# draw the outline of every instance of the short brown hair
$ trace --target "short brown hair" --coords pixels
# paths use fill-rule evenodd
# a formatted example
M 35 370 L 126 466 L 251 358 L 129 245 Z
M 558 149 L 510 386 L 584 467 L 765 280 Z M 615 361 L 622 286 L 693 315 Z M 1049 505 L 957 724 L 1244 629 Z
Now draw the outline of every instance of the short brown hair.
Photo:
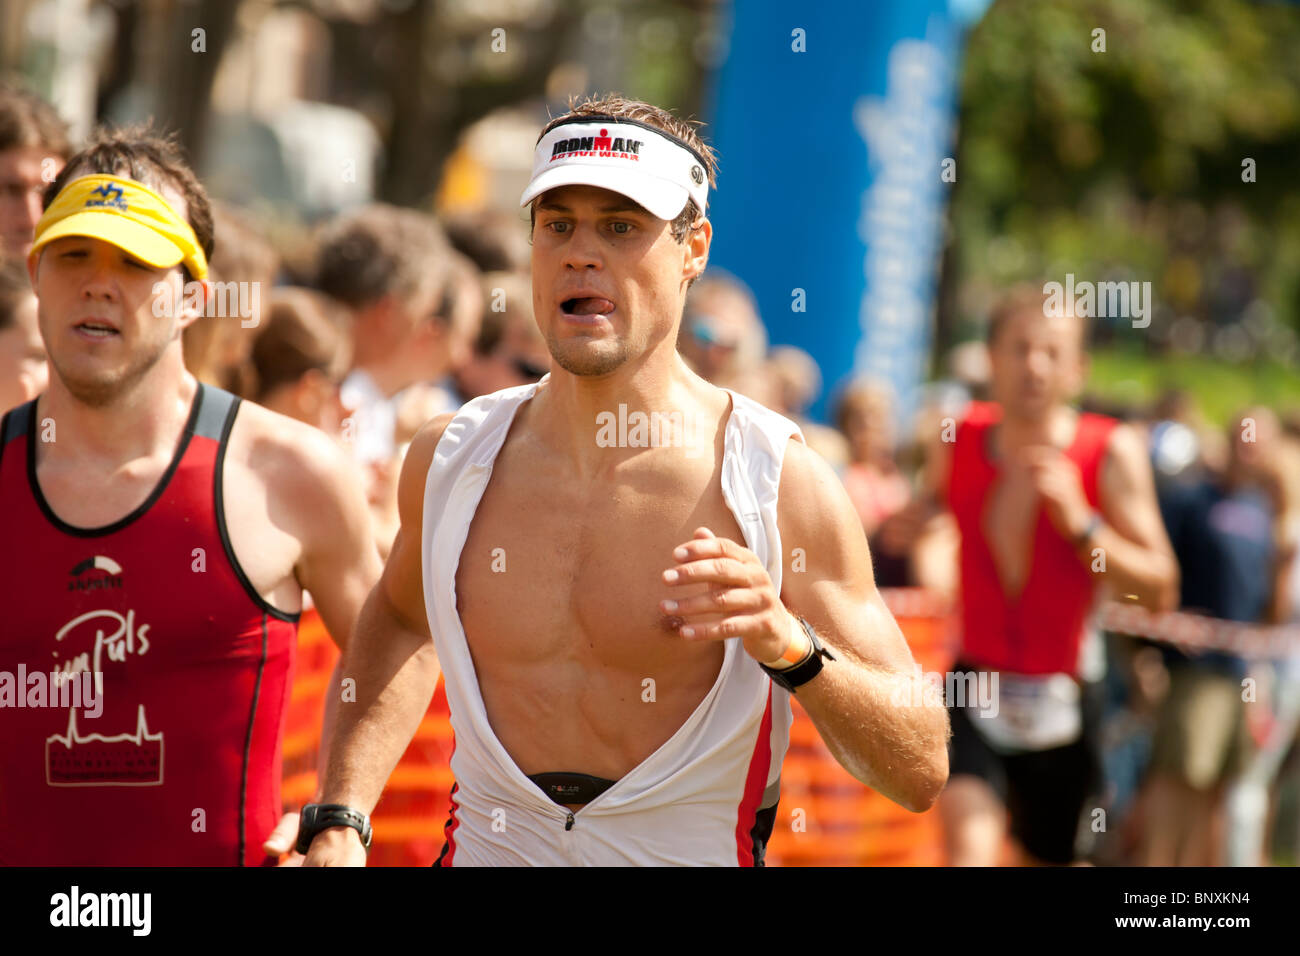
M 894 398 L 890 386 L 880 381 L 862 377 L 852 379 L 839 395 L 834 405 L 835 425 L 841 433 L 848 435 L 852 417 L 857 416 L 869 417 L 873 414 L 886 417 L 892 413 Z
M 434 291 L 440 302 L 446 293 L 448 245 L 441 228 L 431 216 L 412 210 L 379 203 L 363 207 L 328 225 L 321 235 L 317 255 L 316 287 L 350 308 L 363 308 L 390 295 L 407 300 L 435 280 Z
M 22 148 L 40 148 L 61 159 L 66 159 L 70 150 L 67 126 L 49 103 L 29 91 L 6 84 L 0 84 L 0 151 Z
M 455 212 L 441 217 L 441 223 L 453 248 L 470 259 L 481 273 L 493 272 L 526 271 L 529 267 L 529 252 L 527 240 L 523 233 L 519 216 L 508 214 L 496 209 L 487 208 L 480 210 Z
M 297 383 L 308 371 L 319 370 L 335 380 L 341 377 L 347 366 L 350 348 L 344 324 L 338 313 L 339 306 L 322 293 L 304 288 L 283 287 L 273 290 L 270 300 L 269 319 L 254 341 L 251 357 L 257 378 L 256 401 L 264 401 L 273 390 L 283 385 Z
M 989 315 L 986 339 L 988 347 L 993 347 L 999 334 L 1011 318 L 1026 312 L 1031 312 L 1041 317 L 1046 315 L 1045 309 L 1046 295 L 1043 291 L 1043 284 L 1018 283 L 1007 290 L 996 301 Z M 1091 324 L 1087 316 L 1079 315 L 1073 308 L 1073 303 L 1066 303 L 1069 313 L 1075 317 L 1080 324 L 1080 352 L 1086 351 Z
M 480 279 L 484 301 L 488 304 L 483 313 L 479 333 L 474 344 L 474 353 L 479 356 L 487 356 L 493 353 L 502 341 L 509 325 L 513 322 L 530 325 L 536 329 L 532 303 L 530 278 L 526 273 L 510 272 L 483 273 Z M 504 309 L 497 311 L 490 307 L 499 294 Z
M 628 99 L 618 92 L 588 97 L 580 103 L 571 98 L 569 112 L 550 121 L 539 135 L 538 141 L 558 125 L 580 119 L 585 116 L 599 115 L 638 121 L 653 127 L 682 142 L 695 152 L 703 162 L 708 183 L 711 188 L 716 188 L 717 160 L 714 150 L 700 137 L 698 130 L 702 122 L 681 119 L 669 111 L 642 101 Z M 695 223 L 703 214 L 693 199 L 689 199 L 681 213 L 672 221 L 671 232 L 676 242 L 683 243 Z
M 213 212 L 205 191 L 187 162 L 174 133 L 159 133 L 147 123 L 120 128 L 100 127 L 92 135 L 86 146 L 70 158 L 62 171 L 46 189 L 42 204 L 47 209 L 69 181 L 88 175 L 109 175 L 132 179 L 158 191 L 164 187 L 173 187 L 185 200 L 187 219 L 206 258 L 211 259 L 215 248 Z M 187 281 L 194 278 L 184 269 Z
M 218 201 L 212 204 L 215 233 L 223 239 L 218 249 L 212 256 L 209 266 L 216 279 L 223 281 L 259 281 L 269 286 L 275 279 L 280 269 L 279 254 L 260 225 L 249 211 Z
M 212 204 L 214 231 L 222 240 L 209 262 L 210 279 L 223 283 L 236 282 L 257 283 L 263 288 L 270 288 L 279 270 L 279 257 L 270 242 L 248 214 L 228 204 L 217 202 Z M 234 337 L 246 333 L 242 323 L 234 323 L 206 316 L 187 326 L 182 333 L 183 350 L 186 367 L 202 381 L 248 398 L 253 385 L 248 364 L 228 365 L 229 357 L 225 354 Z M 253 316 L 254 322 L 260 321 L 260 316 Z

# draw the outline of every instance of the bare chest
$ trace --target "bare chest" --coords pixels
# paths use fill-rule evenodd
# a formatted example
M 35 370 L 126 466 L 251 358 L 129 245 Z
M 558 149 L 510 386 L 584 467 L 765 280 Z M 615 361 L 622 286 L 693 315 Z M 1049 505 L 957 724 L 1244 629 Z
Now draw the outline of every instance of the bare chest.
M 1032 560 L 1033 544 L 1040 502 L 1027 468 L 1013 466 L 1003 469 L 990 487 L 984 515 L 984 532 L 1005 592 L 1009 598 L 1018 595 L 1027 580 Z
M 662 573 L 675 565 L 671 553 L 701 525 L 743 544 L 742 532 L 727 507 L 711 467 L 675 474 L 641 474 L 592 486 L 578 486 L 557 474 L 499 461 L 478 508 L 463 548 L 456 579 L 457 607 L 476 660 L 542 661 L 560 659 L 589 662 L 593 667 L 644 669 L 647 661 L 680 659 L 698 648 L 685 649 L 658 609 L 661 600 L 682 595 L 662 582 Z

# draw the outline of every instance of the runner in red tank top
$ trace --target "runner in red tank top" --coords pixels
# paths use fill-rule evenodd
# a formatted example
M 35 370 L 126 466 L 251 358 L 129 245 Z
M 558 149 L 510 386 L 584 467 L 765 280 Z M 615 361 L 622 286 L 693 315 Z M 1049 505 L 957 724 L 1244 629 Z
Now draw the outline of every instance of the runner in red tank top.
M 182 281 L 206 279 L 212 219 L 202 189 L 172 148 L 157 139 L 102 132 L 51 185 L 28 263 L 52 371 L 48 391 L 6 415 L 0 428 L 0 501 L 6 532 L 0 574 L 5 623 L 0 635 L 0 706 L 6 710 L 0 744 L 0 816 L 20 824 L 0 828 L 0 865 L 224 865 L 274 863 L 263 847 L 282 822 L 280 798 L 280 742 L 303 587 L 311 591 L 330 632 L 342 646 L 379 570 L 364 497 L 342 453 L 320 432 L 198 383 L 183 367 L 180 332 L 203 313 L 182 295 Z
M 970 665 L 1031 675 L 1061 672 L 1075 676 L 1085 621 L 1093 603 L 1095 578 L 1088 565 L 1079 560 L 1074 546 L 1055 529 L 1045 508 L 1039 510 L 1032 528 L 1032 560 L 1018 594 L 1011 596 L 1004 590 L 997 561 L 985 532 L 984 518 L 1001 469 L 990 453 L 1002 410 L 993 404 L 987 413 L 976 404 L 956 432 L 950 473 L 961 480 L 949 483 L 948 502 L 962 536 L 961 555 L 963 659 Z M 1088 506 L 1099 508 L 1098 476 L 1116 420 L 1095 414 L 1078 415 L 1073 437 L 1063 455 L 1078 471 Z
M 934 467 L 935 497 L 949 507 L 960 531 L 962 653 L 955 672 L 981 672 L 994 695 L 979 707 L 951 705 L 951 778 L 940 803 L 952 863 L 996 866 L 1000 858 L 1007 817 L 1027 862 L 1068 863 L 1074 860 L 1078 818 L 1096 777 L 1092 696 L 1079 664 L 1086 628 L 1100 585 L 1156 609 L 1171 609 L 1176 601 L 1178 572 L 1159 514 L 1145 444 L 1138 433 L 1110 418 L 1076 412 L 1067 404 L 1083 386 L 1086 322 L 1071 313 L 1049 315 L 1039 290 L 1025 287 L 1011 292 L 995 311 L 988 329 L 994 403 L 974 403 Z

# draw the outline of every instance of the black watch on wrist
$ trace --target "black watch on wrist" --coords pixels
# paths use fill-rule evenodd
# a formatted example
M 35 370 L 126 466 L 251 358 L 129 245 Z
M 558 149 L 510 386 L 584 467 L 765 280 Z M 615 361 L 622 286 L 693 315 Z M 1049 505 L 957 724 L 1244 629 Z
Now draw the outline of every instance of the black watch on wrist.
M 823 667 L 823 659 L 836 660 L 833 654 L 826 649 L 809 623 L 800 616 L 795 615 L 811 642 L 811 650 L 801 663 L 785 669 L 774 669 L 760 663 L 759 665 L 775 683 L 792 693 L 796 693 L 796 688 L 810 681 L 820 673 Z
M 345 826 L 355 829 L 360 836 L 364 848 L 368 850 L 372 840 L 372 829 L 368 816 L 359 811 L 343 805 L 330 804 L 326 805 L 310 804 L 302 808 L 297 840 L 295 848 L 298 853 L 306 855 L 315 836 L 324 830 L 332 827 Z
M 1092 539 L 1104 523 L 1103 517 L 1095 508 L 1091 513 L 1089 520 L 1082 531 L 1074 538 L 1073 544 L 1076 549 L 1090 543 Z

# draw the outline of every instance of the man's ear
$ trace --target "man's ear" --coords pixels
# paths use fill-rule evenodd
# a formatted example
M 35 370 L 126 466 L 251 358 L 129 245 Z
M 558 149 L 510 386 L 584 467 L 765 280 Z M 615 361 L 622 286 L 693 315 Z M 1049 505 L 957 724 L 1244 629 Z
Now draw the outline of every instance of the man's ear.
M 43 248 L 34 254 L 29 254 L 26 260 L 26 265 L 32 289 L 34 294 L 37 287 L 37 278 L 39 267 L 39 263 L 44 253 L 44 246 Z
M 423 318 L 418 321 L 415 332 L 417 342 L 422 344 L 429 343 L 442 343 L 450 337 L 450 320 L 435 315 Z
M 177 327 L 183 330 L 206 315 L 206 308 L 213 295 L 213 288 L 210 280 L 188 280 L 182 287 L 180 305 L 176 314 Z
M 692 229 L 686 240 L 687 247 L 683 278 L 689 281 L 701 275 L 707 267 L 709 250 L 711 245 L 712 228 L 710 221 L 706 218 L 702 218 Z

